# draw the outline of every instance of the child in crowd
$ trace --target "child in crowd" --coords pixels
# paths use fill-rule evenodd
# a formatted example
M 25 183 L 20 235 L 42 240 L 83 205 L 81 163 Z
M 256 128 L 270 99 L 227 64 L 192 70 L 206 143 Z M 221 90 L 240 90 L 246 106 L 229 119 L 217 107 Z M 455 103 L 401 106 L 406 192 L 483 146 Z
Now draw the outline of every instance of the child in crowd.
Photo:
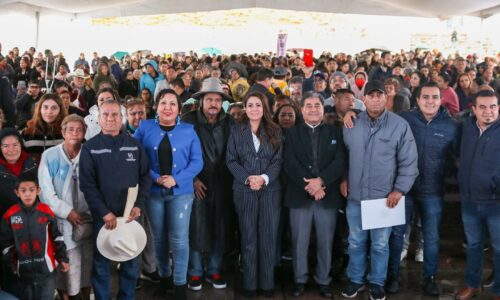
M 36 176 L 29 174 L 19 176 L 15 191 L 21 202 L 9 208 L 2 218 L 0 228 L 0 243 L 4 257 L 4 264 L 12 267 L 15 274 L 19 277 L 20 285 L 18 297 L 24 300 L 44 300 L 54 299 L 55 282 L 54 271 L 60 262 L 63 273 L 67 272 L 69 268 L 63 237 L 58 230 L 55 216 L 49 207 L 38 199 L 40 189 Z

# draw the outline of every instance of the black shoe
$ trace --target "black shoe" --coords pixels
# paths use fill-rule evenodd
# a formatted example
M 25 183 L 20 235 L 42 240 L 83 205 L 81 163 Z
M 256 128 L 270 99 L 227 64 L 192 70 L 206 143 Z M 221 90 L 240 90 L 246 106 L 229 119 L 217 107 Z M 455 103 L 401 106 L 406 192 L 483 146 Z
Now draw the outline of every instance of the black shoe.
M 153 293 L 155 297 L 159 297 L 161 298 L 166 297 L 166 296 L 169 291 L 172 292 L 174 289 L 173 280 L 173 276 L 166 278 L 160 278 L 160 282 L 158 287 Z
M 187 299 L 186 295 L 187 285 L 185 284 L 183 285 L 175 285 L 174 288 L 175 300 L 185 300 Z
M 160 282 L 160 278 L 159 274 L 157 270 L 153 271 L 155 272 L 148 273 L 143 271 L 140 276 L 141 279 L 150 281 L 154 283 L 156 283 Z
M 292 296 L 295 297 L 299 297 L 303 295 L 305 290 L 305 285 L 300 283 L 295 283 L 292 289 Z
M 258 295 L 257 294 L 255 290 L 251 290 L 243 289 L 242 292 L 242 296 L 246 298 L 254 298 Z
M 135 289 L 138 290 L 142 288 L 142 284 L 140 279 L 137 279 L 136 282 Z
M 329 285 L 319 285 L 319 289 L 321 297 L 329 299 L 333 299 L 333 294 L 332 290 Z
M 423 279 L 422 285 L 422 289 L 425 295 L 432 296 L 436 297 L 440 295 L 440 293 L 439 288 L 437 284 L 434 276 L 430 276 Z
M 199 276 L 190 276 L 188 284 L 188 288 L 193 291 L 200 291 L 202 288 L 203 287 L 202 282 L 202 278 Z
M 493 287 L 494 283 L 494 272 L 492 272 L 483 282 L 482 287 L 483 285 L 483 288 L 487 289 Z
M 387 278 L 385 286 L 385 291 L 389 294 L 394 294 L 398 292 L 399 290 L 399 276 L 393 275 L 395 276 L 391 275 Z
M 386 298 L 384 289 L 382 286 L 375 284 L 371 284 L 370 287 L 370 299 L 373 300 L 385 300 Z
M 357 296 L 359 292 L 360 292 L 364 291 L 365 287 L 364 284 L 360 284 L 350 281 L 347 286 L 344 287 L 341 292 L 342 296 L 348 298 L 353 298 Z
M 274 289 L 269 289 L 267 290 L 262 290 L 262 295 L 266 298 L 273 298 L 274 294 Z
M 214 288 L 217 289 L 225 289 L 227 286 L 227 284 L 220 274 L 215 274 L 208 276 L 205 280 L 209 283 L 211 283 Z

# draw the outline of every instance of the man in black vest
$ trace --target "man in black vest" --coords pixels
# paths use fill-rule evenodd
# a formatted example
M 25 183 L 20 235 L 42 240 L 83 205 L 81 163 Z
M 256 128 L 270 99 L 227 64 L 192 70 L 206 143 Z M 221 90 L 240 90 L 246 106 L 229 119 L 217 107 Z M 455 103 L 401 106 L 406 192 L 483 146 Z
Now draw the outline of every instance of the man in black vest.
M 285 197 L 285 206 L 290 207 L 290 221 L 292 233 L 292 247 L 294 278 L 295 284 L 292 291 L 293 296 L 300 297 L 304 292 L 304 287 L 308 280 L 308 251 L 311 230 L 313 223 L 316 229 L 317 251 L 317 264 L 314 279 L 318 285 L 322 298 L 334 298 L 330 285 L 331 280 L 330 273 L 332 254 L 332 247 L 338 210 L 341 205 L 341 198 L 339 190 L 340 179 L 344 175 L 346 160 L 341 128 L 323 123 L 324 104 L 322 96 L 318 93 L 306 92 L 301 102 L 301 107 L 304 122 L 289 129 L 285 134 L 284 157 L 284 167 L 288 182 Z

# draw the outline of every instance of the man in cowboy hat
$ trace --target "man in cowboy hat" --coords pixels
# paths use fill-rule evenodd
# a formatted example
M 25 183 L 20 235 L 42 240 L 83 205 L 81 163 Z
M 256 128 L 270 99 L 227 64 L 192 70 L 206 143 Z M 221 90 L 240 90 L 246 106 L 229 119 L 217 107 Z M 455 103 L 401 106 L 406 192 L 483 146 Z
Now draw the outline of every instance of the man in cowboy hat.
M 213 285 L 217 289 L 222 289 L 226 287 L 226 283 L 221 274 L 221 265 L 227 236 L 230 229 L 230 216 L 232 204 L 231 197 L 232 178 L 225 164 L 226 147 L 231 127 L 235 121 L 222 110 L 222 101 L 232 99 L 224 93 L 219 78 L 211 77 L 203 81 L 201 90 L 192 96 L 200 101 L 200 109 L 188 113 L 183 116 L 182 121 L 193 124 L 201 142 L 203 151 L 204 168 L 195 180 L 194 184 L 196 200 L 193 204 L 190 227 L 190 240 L 189 279 L 188 288 L 197 291 L 202 289 L 202 278 L 204 274 L 205 280 Z M 204 252 L 208 252 L 208 260 L 205 269 L 207 274 L 203 273 L 202 257 Z
M 76 105 L 88 115 L 89 108 L 95 104 L 95 98 L 96 94 L 94 90 L 92 89 L 90 85 L 86 85 L 84 81 L 91 77 L 86 74 L 84 70 L 80 69 L 76 69 L 75 72 L 71 73 L 68 78 L 71 83 L 71 87 L 73 88 L 71 99 L 73 101 L 77 101 Z

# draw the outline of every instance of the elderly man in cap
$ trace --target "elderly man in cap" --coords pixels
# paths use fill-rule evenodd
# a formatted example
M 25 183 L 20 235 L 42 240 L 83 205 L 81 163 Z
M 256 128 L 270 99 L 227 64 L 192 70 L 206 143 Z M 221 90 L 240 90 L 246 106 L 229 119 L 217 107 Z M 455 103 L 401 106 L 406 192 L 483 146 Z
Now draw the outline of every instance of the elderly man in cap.
M 348 199 L 346 212 L 349 226 L 349 261 L 347 275 L 350 280 L 349 284 L 342 289 L 342 296 L 352 298 L 364 289 L 365 278 L 370 284 L 370 300 L 385 300 L 384 283 L 386 279 L 389 255 L 389 240 L 393 227 L 388 227 L 366 230 L 362 229 L 361 202 L 372 199 L 386 198 L 386 206 L 393 209 L 398 203 L 403 195 L 409 192 L 418 174 L 417 155 L 416 144 L 410 126 L 405 120 L 393 113 L 386 110 L 385 105 L 387 101 L 383 83 L 379 81 L 369 81 L 365 88 L 365 99 L 366 111 L 360 113 L 354 127 L 350 129 L 344 127 L 344 141 L 349 153 L 349 165 L 348 178 L 341 183 L 341 193 Z M 371 265 L 367 267 L 367 256 L 369 252 Z M 371 244 L 367 243 L 370 238 Z
M 230 215 L 232 211 L 232 178 L 225 164 L 227 142 L 229 137 L 230 129 L 234 123 L 233 119 L 225 113 L 222 107 L 223 101 L 232 99 L 224 93 L 219 79 L 211 77 L 204 80 L 200 91 L 192 96 L 199 99 L 201 105 L 197 111 L 191 111 L 183 116 L 182 121 L 193 124 L 202 144 L 204 167 L 195 180 L 194 184 L 196 200 L 193 204 L 190 227 L 190 238 L 189 279 L 188 288 L 195 291 L 202 290 L 202 279 L 205 274 L 205 280 L 217 289 L 226 288 L 226 283 L 221 274 L 221 267 L 225 246 L 229 231 L 232 227 L 230 223 Z M 208 252 L 207 266 L 203 267 L 203 252 Z
M 85 143 L 81 149 L 79 170 L 80 188 L 86 199 L 94 221 L 94 234 L 96 239 L 99 231 L 103 227 L 108 230 L 116 229 L 118 221 L 117 217 L 124 216 L 128 223 L 140 216 L 151 185 L 149 162 L 143 147 L 132 137 L 122 130 L 122 116 L 120 103 L 113 99 L 106 99 L 99 105 L 99 125 L 101 129 L 100 133 Z M 94 255 L 93 269 L 91 280 L 96 300 L 107 300 L 111 297 L 110 282 L 110 259 L 104 257 L 102 253 L 96 249 Z M 136 257 L 121 263 L 119 274 L 119 286 L 118 299 L 134 299 L 139 263 L 138 258 Z M 124 215 L 128 189 L 139 184 L 136 202 L 129 215 Z

